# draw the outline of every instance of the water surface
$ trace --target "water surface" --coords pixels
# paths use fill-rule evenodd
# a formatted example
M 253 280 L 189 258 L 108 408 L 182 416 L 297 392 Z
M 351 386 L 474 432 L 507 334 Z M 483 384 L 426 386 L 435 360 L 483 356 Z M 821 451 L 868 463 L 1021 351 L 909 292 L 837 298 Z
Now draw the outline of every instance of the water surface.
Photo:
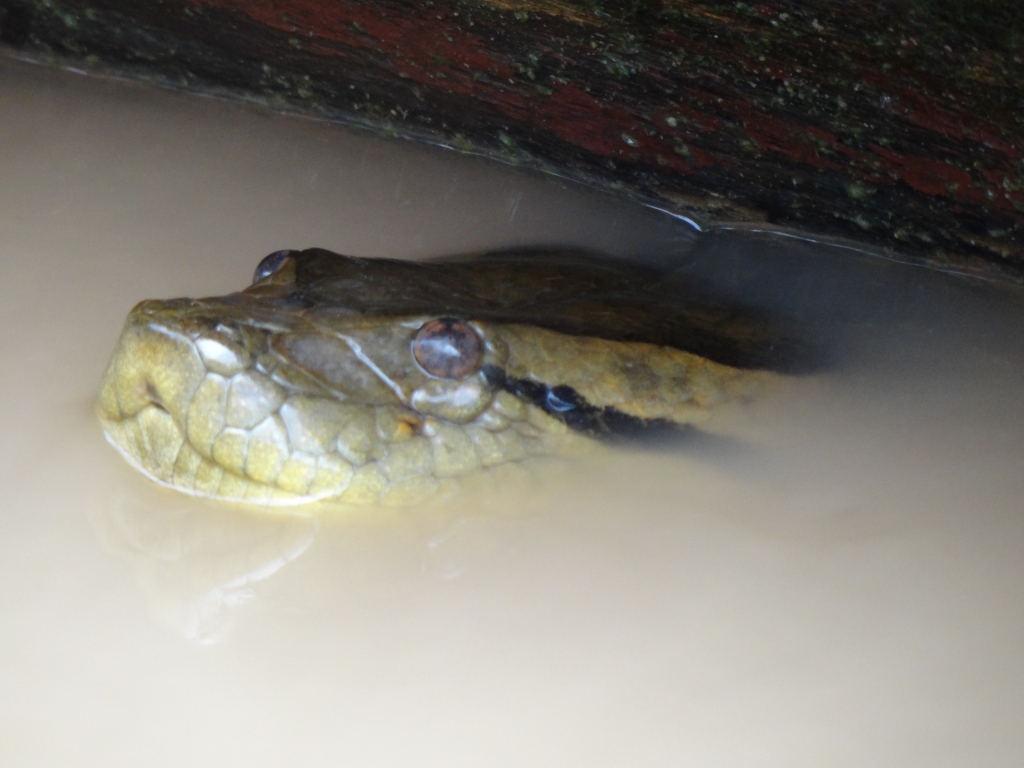
M 0 219 L 3 415 L 0 532 L 0 756 L 10 765 L 456 765 L 947 766 L 1016 764 L 1023 753 L 1024 595 L 1024 305 L 1016 292 L 801 239 L 728 231 L 698 237 L 683 222 L 572 186 L 470 158 L 205 100 L 6 62 L 0 64 Z M 357 255 L 414 258 L 519 244 L 569 244 L 632 258 L 677 260 L 686 275 L 726 299 L 767 306 L 799 318 L 836 351 L 834 368 L 758 402 L 717 414 L 709 427 L 734 438 L 744 450 L 681 455 L 637 452 L 522 468 L 436 504 L 317 518 L 253 514 L 176 495 L 139 477 L 106 445 L 90 409 L 125 313 L 139 299 L 219 294 L 244 287 L 258 259 L 274 249 L 319 246 Z

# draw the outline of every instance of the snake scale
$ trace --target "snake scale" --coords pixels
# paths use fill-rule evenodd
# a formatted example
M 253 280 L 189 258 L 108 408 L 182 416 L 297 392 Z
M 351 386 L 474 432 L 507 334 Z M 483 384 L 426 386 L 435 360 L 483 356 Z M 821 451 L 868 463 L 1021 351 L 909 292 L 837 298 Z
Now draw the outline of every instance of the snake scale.
M 519 250 L 418 262 L 343 256 L 320 249 L 275 252 L 259 263 L 252 286 L 224 297 L 141 302 L 129 315 L 103 381 L 97 411 L 108 439 L 130 462 L 156 482 L 196 496 L 281 506 L 329 498 L 346 503 L 405 503 L 423 498 L 452 480 L 502 464 L 565 451 L 586 441 L 687 441 L 700 431 L 695 425 L 715 404 L 751 397 L 781 373 L 802 371 L 814 355 L 793 329 L 759 313 L 704 300 L 675 279 L 671 269 L 568 251 Z

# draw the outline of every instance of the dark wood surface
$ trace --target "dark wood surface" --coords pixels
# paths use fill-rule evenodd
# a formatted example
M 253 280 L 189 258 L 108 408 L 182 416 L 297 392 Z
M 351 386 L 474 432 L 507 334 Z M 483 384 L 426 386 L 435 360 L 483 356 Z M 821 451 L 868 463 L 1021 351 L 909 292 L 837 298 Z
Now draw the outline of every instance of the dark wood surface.
M 0 41 L 9 51 L 81 61 L 85 66 L 370 127 L 388 134 L 424 139 L 569 176 L 709 222 L 723 220 L 764 222 L 855 239 L 894 249 L 910 259 L 1024 282 L 1024 15 L 1017 0 L 948 0 L 716 2 L 625 0 L 435 0 L 428 2 L 329 0 L 0 0 Z

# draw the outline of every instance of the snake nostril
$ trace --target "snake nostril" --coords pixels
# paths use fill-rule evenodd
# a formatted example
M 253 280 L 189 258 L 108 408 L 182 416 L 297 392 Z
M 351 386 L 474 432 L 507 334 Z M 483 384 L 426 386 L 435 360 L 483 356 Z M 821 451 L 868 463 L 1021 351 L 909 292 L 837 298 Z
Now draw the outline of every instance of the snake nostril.
M 155 388 L 151 382 L 146 382 L 146 394 L 152 406 L 165 413 L 168 413 L 167 409 Z

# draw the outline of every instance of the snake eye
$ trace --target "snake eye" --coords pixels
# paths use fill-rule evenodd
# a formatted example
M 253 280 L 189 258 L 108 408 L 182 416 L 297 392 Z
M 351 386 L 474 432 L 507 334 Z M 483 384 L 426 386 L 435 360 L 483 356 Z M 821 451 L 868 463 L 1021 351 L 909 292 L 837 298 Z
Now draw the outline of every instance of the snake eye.
M 412 342 L 412 353 L 418 363 L 427 374 L 442 379 L 457 379 L 462 378 L 476 371 L 483 355 L 483 343 L 480 337 L 469 324 L 461 320 L 450 318 L 440 318 L 424 324 L 417 332 Z
M 286 262 L 292 254 L 297 253 L 295 250 L 280 250 L 270 254 L 261 260 L 256 268 L 253 279 L 254 284 L 264 279 L 279 270 Z

